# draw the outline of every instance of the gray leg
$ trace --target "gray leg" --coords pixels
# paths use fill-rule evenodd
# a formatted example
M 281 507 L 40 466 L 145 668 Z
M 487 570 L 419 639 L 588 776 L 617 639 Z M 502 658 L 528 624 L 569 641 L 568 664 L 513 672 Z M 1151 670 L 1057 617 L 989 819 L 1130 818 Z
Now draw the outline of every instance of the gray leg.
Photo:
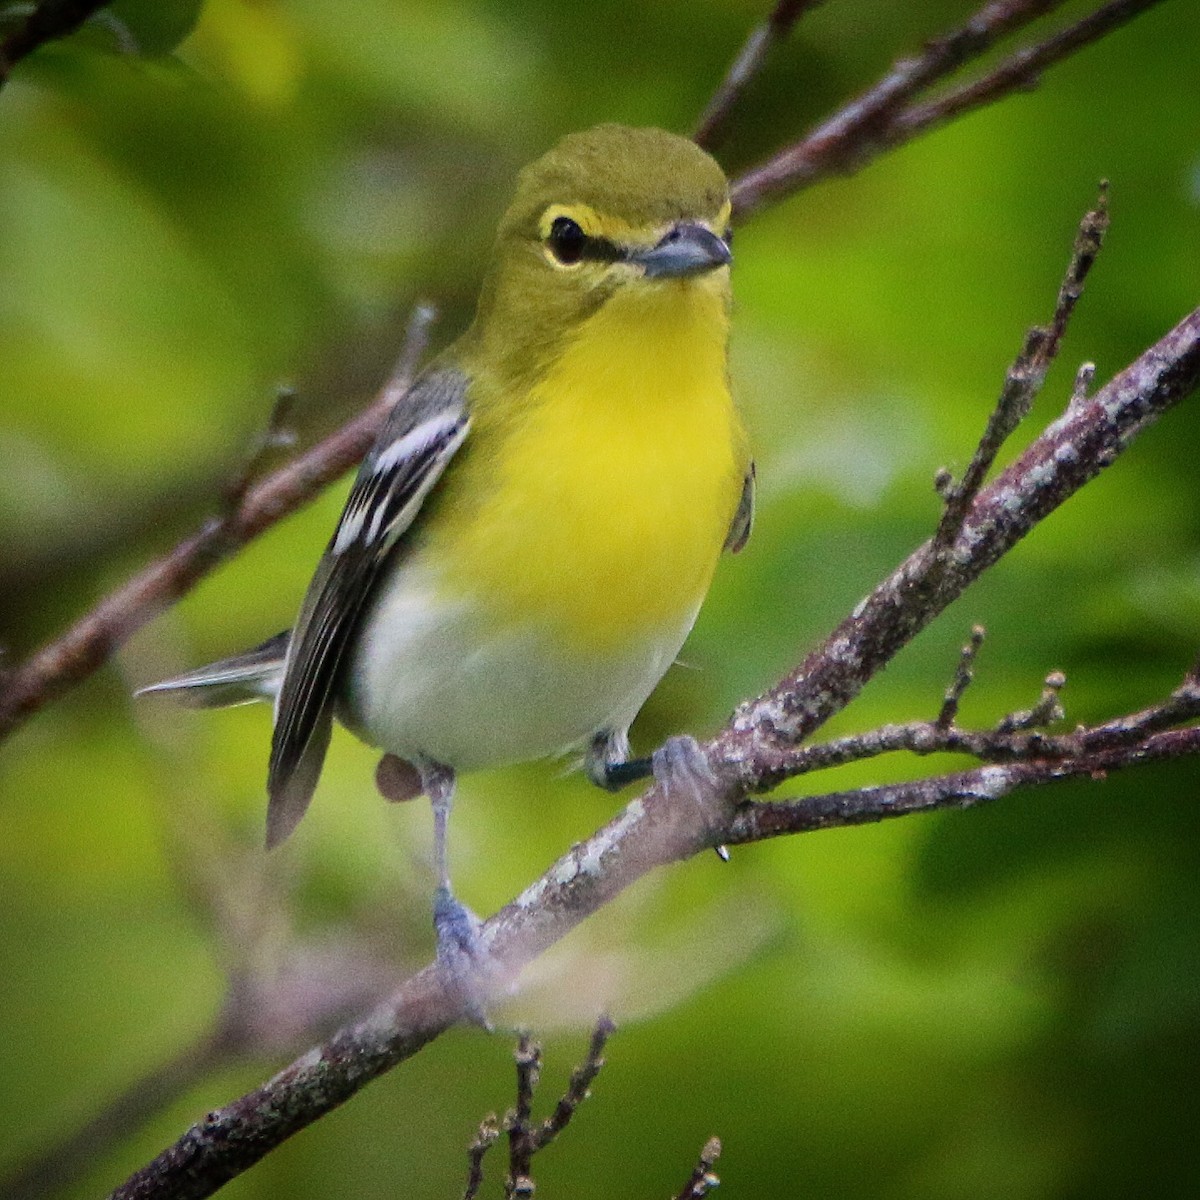
M 452 769 L 431 760 L 424 759 L 417 763 L 424 789 L 431 801 L 434 823 L 434 865 L 436 880 L 433 909 L 433 916 L 439 961 L 460 978 L 467 972 L 471 964 L 468 960 L 478 960 L 483 956 L 479 941 L 480 919 L 454 896 L 450 882 L 447 859 L 447 839 L 448 821 L 455 791 L 455 776 Z

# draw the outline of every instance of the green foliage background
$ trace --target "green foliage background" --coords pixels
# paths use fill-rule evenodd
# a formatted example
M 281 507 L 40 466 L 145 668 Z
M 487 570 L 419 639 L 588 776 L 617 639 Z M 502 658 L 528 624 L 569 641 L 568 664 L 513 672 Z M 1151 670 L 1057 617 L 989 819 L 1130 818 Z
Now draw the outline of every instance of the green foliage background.
M 266 418 L 277 381 L 296 382 L 303 440 L 345 419 L 386 375 L 414 300 L 437 301 L 439 343 L 462 327 L 513 171 L 564 132 L 607 118 L 687 130 L 766 0 L 594 0 L 586 6 L 490 0 L 215 0 L 119 6 L 145 54 L 119 54 L 113 28 L 98 25 L 22 64 L 0 99 L 0 638 L 20 657 L 210 512 Z M 511 1019 L 530 1021 L 547 1040 L 546 1104 L 564 1080 L 602 995 L 621 1024 L 604 1074 L 569 1137 L 537 1163 L 540 1196 L 652 1197 L 677 1191 L 708 1134 L 724 1138 L 723 1195 L 1007 1198 L 1198 1195 L 1195 1084 L 1200 1068 L 1200 844 L 1194 763 L 1012 797 L 994 808 L 783 841 L 663 872 L 577 931 Z M 933 528 L 935 468 L 963 466 L 1025 327 L 1048 316 L 1077 219 L 1108 176 L 1115 223 L 1056 370 L 1020 442 L 1057 413 L 1084 358 L 1106 378 L 1177 321 L 1200 297 L 1200 9 L 1170 0 L 1022 94 L 775 208 L 737 232 L 735 378 L 758 449 L 761 508 L 751 549 L 725 566 L 685 657 L 653 699 L 636 732 L 645 747 L 673 730 L 712 731 L 738 699 L 770 683 Z M 199 715 L 128 699 L 133 684 L 239 649 L 287 625 L 337 510 L 344 485 L 271 533 L 141 635 L 119 661 L 0 748 L 0 1153 L 9 1163 L 65 1134 L 118 1090 L 203 1033 L 220 1005 L 222 948 L 199 896 L 224 895 L 235 923 L 251 923 L 258 874 L 289 895 L 297 929 L 311 938 L 352 927 L 399 967 L 427 955 L 428 814 L 420 804 L 388 810 L 373 796 L 371 752 L 338 736 L 312 816 L 272 864 L 258 858 L 269 714 L 258 709 Z M 836 724 L 840 731 L 933 713 L 971 622 L 990 630 L 963 716 L 981 724 L 1035 700 L 1047 670 L 1065 669 L 1070 719 L 1093 720 L 1147 703 L 1169 689 L 1196 655 L 1200 617 L 1199 419 L 1192 403 L 1172 415 L 944 616 Z M 226 1189 L 231 1197 L 455 1196 L 462 1187 L 465 1145 L 483 1113 L 512 1103 L 510 1039 L 467 1029 L 444 1038 Z M 759 160 L 969 7 L 833 0 L 808 18 L 746 98 L 720 156 L 732 170 Z M 540 764 L 467 780 L 451 842 L 461 894 L 491 912 L 615 810 L 613 800 Z M 280 1065 L 263 1056 L 207 1080 L 107 1157 L 73 1195 L 97 1195 L 211 1108 Z M 820 788 L 879 781 L 954 763 L 873 762 L 805 785 Z M 201 867 L 222 844 L 240 853 L 216 884 Z

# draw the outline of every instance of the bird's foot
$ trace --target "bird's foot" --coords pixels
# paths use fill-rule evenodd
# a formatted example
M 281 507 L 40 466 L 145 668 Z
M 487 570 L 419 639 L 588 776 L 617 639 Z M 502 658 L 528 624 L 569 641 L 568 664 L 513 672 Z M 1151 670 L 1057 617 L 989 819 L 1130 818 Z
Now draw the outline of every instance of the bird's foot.
M 695 738 L 688 735 L 679 735 L 668 739 L 651 757 L 652 771 L 656 783 L 670 797 L 685 797 L 706 813 L 712 808 L 719 782 L 704 752 Z M 729 854 L 725 845 L 717 845 L 712 848 L 723 861 L 729 861 Z
M 464 999 L 466 1016 L 474 1023 L 491 1032 L 493 1027 L 487 1016 L 481 997 L 483 977 L 488 967 L 488 955 L 481 938 L 482 920 L 458 900 L 448 886 L 437 887 L 434 895 L 433 920 L 437 942 L 437 959 L 453 985 Z

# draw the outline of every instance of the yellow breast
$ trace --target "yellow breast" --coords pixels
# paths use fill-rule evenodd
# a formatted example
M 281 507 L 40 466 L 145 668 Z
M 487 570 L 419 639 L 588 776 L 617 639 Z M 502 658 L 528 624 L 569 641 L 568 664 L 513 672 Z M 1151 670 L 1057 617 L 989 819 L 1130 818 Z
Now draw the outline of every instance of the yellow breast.
M 583 652 L 603 652 L 676 624 L 699 605 L 707 589 L 740 496 L 747 460 L 745 439 L 729 394 L 726 365 L 727 305 L 721 285 L 707 278 L 638 287 L 613 297 L 584 322 L 557 361 L 526 396 L 495 398 L 480 410 L 461 469 L 476 478 L 453 480 L 437 513 L 437 539 L 449 589 L 475 594 L 499 625 L 535 621 Z M 457 503 L 458 496 L 487 497 L 482 503 Z

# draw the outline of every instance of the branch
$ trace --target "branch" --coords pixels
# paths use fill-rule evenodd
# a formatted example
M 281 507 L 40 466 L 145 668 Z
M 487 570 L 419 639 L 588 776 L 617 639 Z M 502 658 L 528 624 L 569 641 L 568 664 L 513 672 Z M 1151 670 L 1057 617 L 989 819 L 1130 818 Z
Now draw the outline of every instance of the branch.
M 823 0 L 779 0 L 765 22 L 753 29 L 732 63 L 725 77 L 706 107 L 692 136 L 697 145 L 710 149 L 718 142 L 733 109 L 752 80 L 761 70 L 770 52 L 789 35 L 794 25 L 804 13 L 818 6 Z
M 854 173 L 880 154 L 900 146 L 921 133 L 1018 90 L 1026 90 L 1035 85 L 1041 72 L 1134 18 L 1160 0 L 1114 0 L 1039 44 L 1020 49 L 988 74 L 922 105 L 910 103 L 915 97 L 987 51 L 996 41 L 1057 7 L 1063 0 L 1015 0 L 985 4 L 964 26 L 928 43 L 921 55 L 896 62 L 886 76 L 799 141 L 732 182 L 734 216 L 741 221 L 768 203 L 774 203 L 830 175 Z
M 1018 50 L 981 78 L 963 85 L 924 105 L 911 105 L 892 125 L 889 136 L 889 146 L 899 145 L 916 135 L 977 108 L 983 107 L 1016 91 L 1028 90 L 1036 86 L 1043 71 L 1110 33 L 1160 0 L 1113 0 L 1086 17 L 1035 45 Z
M 0 42 L 0 89 L 6 83 L 13 67 L 20 61 L 47 42 L 65 37 L 74 32 L 101 8 L 105 7 L 109 0 L 40 0 L 32 9 L 21 24 Z
M 1036 326 L 1028 332 L 1023 348 L 1007 374 L 1001 395 L 990 417 L 983 436 L 961 481 L 954 485 L 947 474 L 940 475 L 937 487 L 945 502 L 945 509 L 935 537 L 935 545 L 942 554 L 948 550 L 961 530 L 966 514 L 992 466 L 1000 449 L 1031 409 L 1057 353 L 1087 276 L 1097 257 L 1109 224 L 1107 205 L 1107 184 L 1104 180 L 1096 207 L 1085 214 L 1081 221 L 1068 268 L 1060 288 L 1052 320 L 1048 327 Z
M 842 708 L 887 661 L 1039 522 L 1114 461 L 1139 433 L 1192 392 L 1200 381 L 1200 312 L 1198 308 L 1090 399 L 1075 402 L 997 480 L 977 495 L 954 542 L 942 557 L 933 538 L 919 548 L 853 610 L 824 643 L 767 693 L 740 706 L 729 726 L 716 739 L 717 762 L 739 772 L 750 751 L 800 741 Z M 750 774 L 743 779 L 748 791 L 759 790 Z
M 773 803 L 748 803 L 745 797 L 770 787 L 786 774 L 794 743 L 846 704 L 871 676 L 1039 521 L 1111 462 L 1148 426 L 1200 384 L 1200 308 L 1088 400 L 1079 400 L 992 484 L 976 495 L 940 571 L 932 538 L 877 587 L 804 663 L 765 695 L 739 708 L 729 725 L 704 747 L 718 782 L 710 794 L 671 795 L 654 785 L 589 840 L 575 847 L 480 930 L 488 966 L 472 986 L 472 997 L 488 1001 L 504 996 L 527 964 L 648 871 L 723 843 L 740 844 L 768 837 L 995 799 L 1018 786 L 1113 770 L 1143 762 L 1200 752 L 1200 730 L 1134 731 L 1130 741 L 1105 742 L 1096 730 L 1081 757 L 999 763 L 915 783 Z M 344 1102 L 372 1079 L 411 1056 L 463 1016 L 468 1004 L 462 986 L 435 962 L 411 978 L 364 1020 L 346 1027 L 257 1089 L 209 1115 L 113 1193 L 114 1200 L 205 1197 L 301 1129 Z
M 1200 728 L 1193 727 L 1150 735 L 1135 742 L 1068 759 L 1032 759 L 968 770 L 904 783 L 806 797 L 795 800 L 743 805 L 724 838 L 728 844 L 747 844 L 778 836 L 865 824 L 916 813 L 951 808 L 966 808 L 1000 799 L 1019 788 L 1084 777 L 1100 780 L 1113 771 L 1146 763 L 1164 761 L 1200 753 Z
M 691 856 L 718 843 L 744 844 L 778 836 L 867 823 L 937 809 L 967 807 L 1001 798 L 1017 788 L 1080 776 L 1093 776 L 1141 763 L 1200 753 L 1200 728 L 1155 733 L 1131 745 L 1098 752 L 1080 760 L 1037 760 L 985 767 L 913 782 L 771 803 L 748 803 L 698 821 L 690 803 L 683 811 L 654 787 L 586 842 L 574 848 L 514 901 L 484 924 L 482 934 L 492 967 L 478 985 L 493 1000 L 506 994 L 525 965 L 650 869 Z M 467 1007 L 458 981 L 446 977 L 435 962 L 410 979 L 366 1020 L 346 1028 L 241 1099 L 211 1113 L 112 1194 L 109 1200 L 196 1200 L 208 1196 L 295 1133 L 344 1102 L 374 1078 L 410 1057 L 464 1016 Z
M 250 486 L 244 470 L 228 491 L 223 514 L 208 520 L 201 528 L 104 599 L 58 639 L 46 646 L 4 679 L 0 703 L 0 740 L 45 705 L 93 673 L 133 634 L 251 540 L 311 500 L 361 459 L 376 437 L 389 412 L 408 387 L 425 346 L 433 311 L 420 305 L 411 317 L 398 367 L 373 404 L 353 420 L 254 486 Z M 256 449 L 250 468 L 259 461 Z
M 1041 700 L 1029 711 L 1007 715 L 993 730 L 973 731 L 935 721 L 885 725 L 866 733 L 849 735 L 833 741 L 775 753 L 770 759 L 770 772 L 759 781 L 764 791 L 785 779 L 898 751 L 926 755 L 939 752 L 964 754 L 992 763 L 1041 761 L 1082 763 L 1085 773 L 1094 760 L 1097 770 L 1106 769 L 1096 757 L 1143 743 L 1148 736 L 1200 718 L 1200 685 L 1190 676 L 1162 703 L 1092 727 L 1079 727 L 1071 734 L 1047 735 L 1036 728 L 1061 718 L 1058 694 L 1065 680 L 1059 672 L 1048 676 Z
M 720 1139 L 714 1136 L 705 1143 L 696 1166 L 684 1187 L 677 1195 L 675 1200 L 699 1200 L 719 1185 L 720 1181 L 712 1169 L 722 1150 Z

